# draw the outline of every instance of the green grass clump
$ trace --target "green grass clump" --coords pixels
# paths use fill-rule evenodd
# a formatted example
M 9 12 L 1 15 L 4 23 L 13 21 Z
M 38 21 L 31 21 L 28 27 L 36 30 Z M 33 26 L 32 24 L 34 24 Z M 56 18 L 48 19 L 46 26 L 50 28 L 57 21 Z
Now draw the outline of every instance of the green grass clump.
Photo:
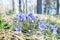
M 10 23 L 5 23 L 4 20 L 3 21 L 1 14 L 0 16 L 0 31 L 3 31 L 5 29 L 10 29 L 11 25 L 8 24 Z

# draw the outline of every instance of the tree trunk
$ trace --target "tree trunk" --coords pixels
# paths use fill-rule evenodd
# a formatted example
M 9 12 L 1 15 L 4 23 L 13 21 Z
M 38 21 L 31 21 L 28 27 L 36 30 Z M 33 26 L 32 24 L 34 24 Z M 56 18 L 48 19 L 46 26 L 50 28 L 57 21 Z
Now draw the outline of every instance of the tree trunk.
M 56 15 L 59 15 L 59 0 L 57 0 L 57 8 Z
M 19 0 L 19 14 L 21 11 L 21 0 Z
M 42 14 L 42 0 L 37 0 L 37 12 L 38 14 Z
M 14 12 L 14 0 L 12 0 L 12 6 Z

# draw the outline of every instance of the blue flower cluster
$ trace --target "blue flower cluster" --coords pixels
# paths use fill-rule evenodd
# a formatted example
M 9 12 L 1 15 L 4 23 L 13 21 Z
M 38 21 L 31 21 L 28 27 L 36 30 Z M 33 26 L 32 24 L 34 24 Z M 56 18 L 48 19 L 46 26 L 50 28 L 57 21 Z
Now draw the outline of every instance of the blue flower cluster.
M 27 21 L 34 23 L 35 17 L 32 13 L 31 13 L 27 15 L 26 15 L 22 13 L 22 14 L 15 15 L 17 16 L 15 17 L 21 21 L 21 22 L 29 20 Z M 47 26 L 46 27 L 46 23 L 45 25 L 41 20 L 38 22 L 38 28 L 41 30 L 45 30 Z M 51 25 L 50 27 L 50 31 L 51 29 L 53 34 L 57 34 L 57 28 L 55 26 Z M 16 28 L 16 32 L 19 33 L 20 32 L 22 28 L 21 27 L 17 27 L 19 28 Z M 28 33 L 32 32 L 30 31 L 32 30 L 28 30 Z
M 31 22 L 34 22 L 35 17 L 32 13 L 28 14 L 28 16 L 23 13 L 16 15 L 16 18 L 23 22 L 23 21 L 28 20 Z
M 41 21 L 40 21 L 38 26 L 40 30 L 45 30 L 46 29 L 46 25 Z M 55 26 L 51 25 L 50 26 L 50 30 L 51 30 L 53 34 L 57 34 L 57 28 Z
M 21 22 L 27 21 L 31 22 L 34 22 L 35 16 L 31 13 L 27 15 L 23 13 L 19 14 L 16 15 L 16 19 L 17 19 Z M 21 33 L 19 32 L 23 29 L 20 27 L 18 27 L 14 30 L 17 30 L 15 32 L 16 34 Z M 30 31 L 32 30 L 28 30 L 28 33 L 32 32 Z
M 26 15 L 24 14 L 19 14 L 15 16 L 17 17 L 16 18 L 20 20 L 21 21 L 25 21 L 26 19 Z

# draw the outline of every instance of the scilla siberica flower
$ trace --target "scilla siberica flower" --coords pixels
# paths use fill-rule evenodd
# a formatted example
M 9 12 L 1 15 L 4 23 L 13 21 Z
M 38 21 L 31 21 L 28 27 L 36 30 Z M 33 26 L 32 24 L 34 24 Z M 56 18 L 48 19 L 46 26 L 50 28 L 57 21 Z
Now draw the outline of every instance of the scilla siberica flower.
M 26 19 L 26 15 L 22 13 L 23 14 L 18 14 L 17 16 L 17 20 L 18 19 L 21 21 L 25 21 Z
M 21 19 L 19 18 L 20 14 L 17 14 L 16 17 L 16 19 Z
M 30 31 L 32 30 L 28 30 L 28 33 L 32 32 Z
M 29 22 L 34 22 L 35 17 L 34 16 L 31 12 L 28 16 L 28 19 L 31 21 Z
M 46 26 L 44 23 L 40 23 L 40 21 L 38 27 L 39 25 L 39 29 L 44 30 L 45 30 Z
M 57 34 L 57 28 L 55 26 L 51 25 L 50 29 L 52 30 L 53 34 Z
M 54 29 L 53 32 L 53 34 L 57 34 L 57 29 Z
M 15 27 L 15 33 L 17 34 L 21 32 L 22 28 L 21 27 L 17 27 L 16 29 Z

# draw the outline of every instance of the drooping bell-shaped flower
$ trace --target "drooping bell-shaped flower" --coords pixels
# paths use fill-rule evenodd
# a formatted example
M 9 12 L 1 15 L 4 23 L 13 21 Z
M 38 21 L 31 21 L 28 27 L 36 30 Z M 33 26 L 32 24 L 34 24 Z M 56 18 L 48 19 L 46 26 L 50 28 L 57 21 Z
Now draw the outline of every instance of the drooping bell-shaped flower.
M 32 18 L 33 20 L 35 18 L 33 14 L 31 12 L 28 16 Z
M 35 19 L 35 17 L 31 12 L 28 16 L 29 21 L 33 23 Z
M 22 14 L 18 17 L 20 17 L 20 21 L 25 21 L 26 19 L 26 15 L 24 14 Z
M 20 21 L 25 21 L 26 19 L 26 15 L 22 13 L 23 14 L 18 14 L 17 17 Z

